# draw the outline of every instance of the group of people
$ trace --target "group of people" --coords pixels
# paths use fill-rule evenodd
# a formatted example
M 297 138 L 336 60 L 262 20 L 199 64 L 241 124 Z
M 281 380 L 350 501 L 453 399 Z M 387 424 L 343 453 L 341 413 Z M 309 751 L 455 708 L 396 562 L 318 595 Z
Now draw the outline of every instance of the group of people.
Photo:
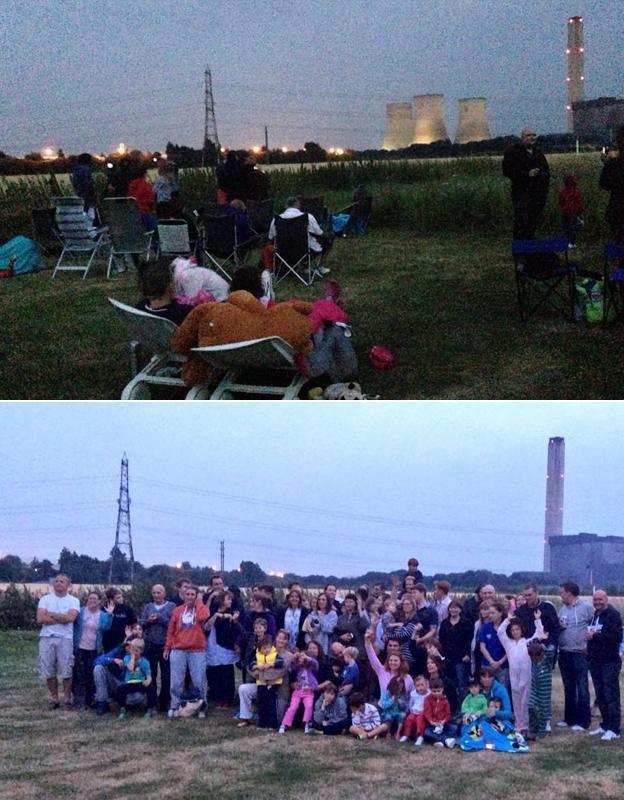
M 511 193 L 514 215 L 513 238 L 519 240 L 534 239 L 542 220 L 549 189 L 551 174 L 547 159 L 537 144 L 538 136 L 532 128 L 526 128 L 522 131 L 520 141 L 508 148 L 504 155 L 502 165 L 503 174 L 511 181 Z M 601 154 L 603 166 L 598 185 L 610 194 L 606 215 L 606 220 L 613 242 L 617 244 L 624 244 L 624 126 L 616 132 L 616 149 L 604 147 Z M 558 200 L 562 219 L 562 228 L 571 248 L 575 247 L 577 231 L 582 227 L 583 201 L 575 175 L 567 175 L 564 180 L 564 186 L 560 191 Z
M 416 558 L 410 560 L 404 579 L 362 587 L 339 598 L 335 584 L 308 596 L 299 584 L 291 584 L 282 605 L 277 603 L 272 585 L 252 586 L 247 604 L 236 586 L 225 589 L 221 575 L 214 574 L 205 593 L 183 577 L 177 583 L 177 594 L 168 600 L 163 585 L 152 586 L 152 599 L 137 617 L 118 588 L 90 592 L 83 606 L 69 593 L 70 579 L 62 573 L 53 579 L 53 591 L 40 599 L 36 620 L 40 626 L 40 673 L 47 681 L 50 707 L 94 707 L 98 716 L 106 713 L 114 699 L 124 720 L 129 705 L 144 705 L 147 718 L 160 711 L 171 717 L 205 716 L 207 702 L 221 709 L 233 708 L 238 694 L 237 725 L 275 729 L 282 735 L 300 724 L 306 734 L 336 735 L 345 732 L 363 740 L 386 736 L 420 747 L 424 743 L 450 748 L 458 742 L 463 749 L 485 749 L 498 735 L 510 751 L 527 749 L 527 741 L 547 737 L 553 725 L 610 740 L 620 738 L 620 680 L 622 620 L 603 589 L 594 592 L 591 604 L 580 598 L 579 587 L 571 581 L 560 585 L 561 608 L 541 598 L 536 586 L 529 582 L 519 596 L 500 596 L 491 584 L 480 585 L 463 603 L 451 596 L 448 581 L 436 580 L 432 593 L 424 586 Z M 552 721 L 552 673 L 558 661 L 565 697 L 564 718 Z M 589 677 L 590 673 L 602 722 L 591 731 Z M 237 691 L 236 670 L 241 672 Z

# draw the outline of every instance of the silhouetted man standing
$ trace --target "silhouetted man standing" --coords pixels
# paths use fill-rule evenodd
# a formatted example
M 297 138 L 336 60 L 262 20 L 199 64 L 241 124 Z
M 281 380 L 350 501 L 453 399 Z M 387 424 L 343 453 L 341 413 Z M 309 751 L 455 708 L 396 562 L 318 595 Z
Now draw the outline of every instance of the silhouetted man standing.
M 513 144 L 504 154 L 502 168 L 504 175 L 511 180 L 511 190 L 514 213 L 514 226 L 513 235 L 514 239 L 534 239 L 538 227 L 541 222 L 548 194 L 550 175 L 549 165 L 543 153 L 536 146 L 537 134 L 529 127 L 522 131 L 521 142 Z

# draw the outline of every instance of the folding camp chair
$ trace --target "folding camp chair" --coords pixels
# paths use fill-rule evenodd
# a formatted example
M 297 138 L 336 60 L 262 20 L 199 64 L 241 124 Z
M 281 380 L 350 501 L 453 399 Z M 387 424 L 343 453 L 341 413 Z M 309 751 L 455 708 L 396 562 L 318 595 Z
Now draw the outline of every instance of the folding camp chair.
M 622 318 L 624 314 L 624 244 L 606 243 L 603 251 L 604 259 L 604 272 L 603 276 L 604 286 L 604 300 L 603 321 L 607 322 L 611 318 Z M 612 262 L 617 262 L 615 269 Z
M 274 217 L 275 231 L 273 262 L 274 280 L 276 285 L 291 273 L 307 286 L 311 285 L 316 276 L 317 260 L 309 250 L 308 237 L 308 217 L 305 213 L 300 216 L 285 219 L 279 216 Z
M 577 302 L 575 284 L 576 266 L 568 261 L 568 241 L 565 237 L 543 240 L 513 240 L 512 251 L 514 261 L 520 319 L 524 322 L 539 309 L 548 306 L 558 311 L 571 321 L 576 320 Z M 563 260 L 559 262 L 555 256 L 563 256 Z M 548 263 L 550 254 L 553 263 Z
M 324 202 L 324 196 L 315 196 L 317 197 L 300 198 L 299 207 L 302 212 L 311 214 L 321 226 L 328 221 L 328 209 Z
M 261 202 L 249 199 L 245 201 L 250 221 L 250 226 L 254 233 L 263 236 L 267 236 L 274 213 L 274 199 L 268 199 Z
M 129 336 L 130 369 L 131 379 L 122 391 L 121 400 L 151 399 L 150 386 L 186 387 L 180 376 L 181 368 L 187 358 L 171 351 L 170 340 L 177 327 L 172 321 L 148 313 L 110 298 L 108 298 L 126 326 Z M 139 370 L 139 360 L 146 357 L 150 360 Z
M 299 373 L 295 365 L 295 352 L 289 344 L 277 336 L 211 347 L 193 348 L 193 352 L 197 353 L 214 369 L 227 371 L 214 391 L 201 386 L 192 388 L 187 395 L 187 400 L 204 399 L 233 399 L 236 394 L 247 396 L 251 395 L 261 398 L 296 399 L 307 379 Z
M 38 243 L 44 255 L 53 255 L 58 256 L 61 252 L 63 248 L 63 241 L 60 235 L 56 222 L 56 208 L 47 208 L 33 209 L 31 212 L 31 222 L 34 241 Z
M 91 221 L 84 210 L 84 202 L 82 198 L 73 196 L 52 198 L 55 208 L 55 219 L 64 245 L 52 275 L 53 279 L 58 271 L 79 271 L 83 273 L 83 280 L 87 276 L 94 259 L 100 248 L 108 242 L 105 228 L 94 229 Z M 87 264 L 71 262 L 72 257 L 82 261 L 88 256 Z M 69 263 L 63 261 L 66 256 L 70 259 Z
M 240 264 L 236 231 L 235 215 L 214 215 L 203 210 L 199 216 L 204 253 L 214 268 L 223 274 L 225 278 L 229 281 L 233 272 Z
M 157 222 L 158 242 L 159 255 L 185 255 L 190 254 L 191 249 L 188 224 L 185 220 L 175 219 L 162 219 Z
M 102 216 L 108 228 L 111 242 L 107 273 L 107 277 L 110 277 L 114 260 L 121 259 L 121 270 L 125 269 L 127 256 L 136 257 L 142 256 L 149 261 L 153 233 L 145 230 L 136 199 L 131 197 L 113 197 L 103 199 L 101 206 Z

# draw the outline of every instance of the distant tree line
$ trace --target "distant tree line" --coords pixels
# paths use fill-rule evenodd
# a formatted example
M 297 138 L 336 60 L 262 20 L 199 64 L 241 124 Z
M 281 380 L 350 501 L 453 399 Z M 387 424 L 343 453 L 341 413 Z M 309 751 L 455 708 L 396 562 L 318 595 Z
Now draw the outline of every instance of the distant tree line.
M 321 163 L 327 161 L 412 159 L 488 155 L 501 155 L 510 144 L 519 140 L 514 135 L 464 144 L 454 144 L 448 139 L 426 144 L 414 144 L 406 148 L 391 151 L 382 149 L 346 150 L 340 155 L 324 148 L 318 142 L 308 141 L 299 149 L 285 152 L 281 149 L 266 150 L 263 146 L 255 156 L 259 163 Z M 76 163 L 77 155 L 66 155 L 59 149 L 57 159 L 45 161 L 40 153 L 34 152 L 19 158 L 0 151 L 0 175 L 10 175 L 51 173 L 56 174 L 69 172 Z M 168 142 L 165 151 L 167 157 L 183 168 L 210 166 L 215 163 L 216 153 L 213 148 L 207 153 L 200 148 Z M 572 134 L 549 134 L 540 137 L 540 146 L 546 153 L 571 152 L 576 148 L 576 137 Z M 127 155 L 135 161 L 149 163 L 161 153 L 146 153 L 133 149 Z M 582 150 L 592 150 L 604 143 L 600 137 L 583 139 L 581 146 Z M 106 160 L 120 158 L 118 154 L 106 155 Z M 99 168 L 104 171 L 106 165 L 102 159 Z M 99 167 L 95 162 L 94 169 Z
M 8 555 L 0 559 L 0 581 L 15 584 L 45 582 L 60 571 L 68 574 L 74 583 L 104 585 L 109 582 L 110 558 L 103 560 L 63 548 L 55 565 L 47 559 L 24 562 L 16 555 Z M 353 588 L 363 584 L 371 585 L 379 581 L 390 588 L 393 574 L 403 579 L 406 570 L 398 569 L 391 572 L 371 571 L 358 576 L 346 577 L 322 574 L 301 575 L 289 572 L 281 576 L 268 574 L 256 562 L 243 560 L 237 569 L 224 572 L 223 577 L 226 585 L 245 587 L 264 582 L 281 589 L 296 581 L 304 587 L 313 588 L 332 583 L 341 589 Z M 464 572 L 440 573 L 424 577 L 424 583 L 431 590 L 435 580 L 447 580 L 455 592 L 472 592 L 479 584 L 492 583 L 499 592 L 519 592 L 528 581 L 537 581 L 544 593 L 557 593 L 559 582 L 557 576 L 531 571 L 517 571 L 508 575 L 487 570 L 469 570 Z M 134 569 L 134 584 L 148 584 L 159 582 L 172 587 L 182 574 L 198 585 L 207 585 L 216 571 L 210 566 L 194 566 L 189 562 L 183 562 L 178 566 L 157 564 L 147 567 L 135 560 Z M 130 566 L 124 553 L 116 553 L 114 583 L 130 584 Z M 624 587 L 608 586 L 608 591 L 615 594 L 624 593 Z

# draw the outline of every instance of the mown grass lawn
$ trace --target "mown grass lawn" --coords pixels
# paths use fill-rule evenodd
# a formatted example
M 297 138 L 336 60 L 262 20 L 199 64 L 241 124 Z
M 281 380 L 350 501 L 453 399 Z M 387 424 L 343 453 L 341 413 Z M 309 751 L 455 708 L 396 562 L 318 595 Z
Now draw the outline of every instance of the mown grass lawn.
M 624 332 L 620 324 L 582 329 L 548 312 L 524 324 L 518 318 L 513 271 L 506 238 L 469 232 L 427 235 L 376 227 L 365 238 L 337 240 L 328 262 L 334 277 L 341 283 L 360 362 L 360 379 L 364 392 L 386 399 L 441 399 L 620 398 L 624 391 L 624 362 L 621 357 Z M 106 300 L 108 295 L 132 304 L 137 299 L 136 276 L 130 272 L 106 281 L 102 264 L 83 282 L 77 274 L 61 273 L 53 282 L 49 271 L 0 282 L 0 296 L 4 333 L 0 347 L 0 397 L 4 399 L 118 399 L 128 378 L 125 330 Z M 391 348 L 397 363 L 391 371 L 379 375 L 368 364 L 367 353 L 375 343 Z M 278 300 L 293 297 L 315 298 L 321 295 L 322 284 L 316 283 L 308 289 L 290 279 L 280 284 Z M 598 245 L 584 245 L 575 256 L 587 267 L 601 269 Z
M 206 719 L 168 720 L 161 716 L 149 722 L 134 716 L 121 724 L 112 714 L 98 719 L 94 714 L 46 710 L 46 692 L 36 673 L 37 634 L 33 632 L 0 632 L 0 797 L 15 800 L 70 800 L 87 797 L 91 800 L 124 800 L 131 797 L 196 800 L 214 796 L 226 800 L 246 800 L 273 797 L 283 800 L 302 800 L 317 796 L 329 800 L 412 800 L 416 797 L 487 798 L 491 800 L 614 800 L 621 797 L 624 778 L 624 744 L 620 741 L 605 744 L 586 735 L 557 730 L 543 742 L 535 745 L 530 754 L 466 753 L 423 747 L 417 751 L 392 741 L 358 742 L 349 738 L 304 737 L 301 731 L 292 731 L 284 737 L 254 729 L 238 730 L 230 712 L 210 710 Z M 561 684 L 556 672 L 554 718 L 561 719 Z

